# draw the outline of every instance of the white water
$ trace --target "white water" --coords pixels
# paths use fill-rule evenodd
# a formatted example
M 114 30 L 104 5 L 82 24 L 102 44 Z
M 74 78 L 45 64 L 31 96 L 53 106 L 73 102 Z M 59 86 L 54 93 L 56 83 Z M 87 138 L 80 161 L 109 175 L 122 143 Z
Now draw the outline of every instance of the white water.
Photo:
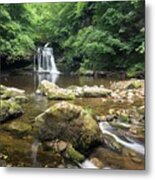
M 82 163 L 78 165 L 80 166 L 80 167 L 84 169 L 98 169 L 92 162 L 87 159 Z
M 100 130 L 101 128 L 102 133 L 110 136 L 113 137 L 114 140 L 119 143 L 125 147 L 135 151 L 136 152 L 142 154 L 143 156 L 145 152 L 144 147 L 144 146 L 133 141 L 134 142 L 130 143 L 124 141 L 114 134 L 110 132 L 110 131 L 106 129 L 107 126 L 109 130 L 110 126 L 111 125 L 106 125 L 108 124 L 104 122 L 100 122 L 99 124 Z
M 45 73 L 56 74 L 60 74 L 60 73 L 57 68 L 56 65 L 53 53 L 53 49 L 50 47 L 48 47 L 49 43 L 46 43 L 44 47 L 43 48 L 39 47 L 38 47 L 37 51 L 37 55 L 35 60 L 34 61 L 34 70 L 35 70 L 39 73 Z

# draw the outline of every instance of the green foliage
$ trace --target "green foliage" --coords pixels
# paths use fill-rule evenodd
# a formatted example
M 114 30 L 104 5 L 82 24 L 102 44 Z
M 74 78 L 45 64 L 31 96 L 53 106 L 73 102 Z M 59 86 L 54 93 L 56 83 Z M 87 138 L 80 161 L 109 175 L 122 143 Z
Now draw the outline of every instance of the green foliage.
M 25 59 L 29 59 L 34 48 L 34 44 L 32 31 L 29 27 L 30 23 L 30 15 L 27 11 L 26 6 L 22 4 L 4 5 L 0 4 L 0 17 L 1 21 L 0 28 L 0 55 L 4 61 L 5 59 L 6 61 L 7 62 L 12 63 L 16 60 Z
M 143 72 L 144 72 L 144 64 L 142 63 L 138 63 L 136 64 L 132 67 L 127 70 L 127 76 L 130 77 L 135 77 L 138 73 Z
M 92 2 L 44 3 L 0 5 L 0 17 L 1 21 L 0 28 L 0 55 L 9 62 L 21 59 L 29 59 L 34 53 L 35 46 L 41 45 L 42 46 L 49 41 L 52 46 L 57 59 L 62 59 L 61 66 L 68 71 L 87 70 L 87 69 L 98 70 L 128 70 L 129 74 L 135 71 L 144 70 L 144 62 L 145 44 L 144 46 L 145 30 L 144 28 L 145 24 L 144 17 L 145 2 L 142 0 L 134 0 L 130 1 L 112 1 Z

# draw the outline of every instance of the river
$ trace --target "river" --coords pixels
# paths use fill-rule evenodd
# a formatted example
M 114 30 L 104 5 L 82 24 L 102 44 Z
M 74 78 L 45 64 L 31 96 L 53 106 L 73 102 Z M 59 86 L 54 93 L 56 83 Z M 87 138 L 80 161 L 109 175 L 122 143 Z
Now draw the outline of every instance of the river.
M 28 167 L 49 167 L 56 168 L 54 167 L 65 168 L 90 168 L 113 169 L 144 169 L 145 162 L 144 160 L 145 158 L 144 137 L 140 138 L 135 137 L 126 135 L 126 130 L 112 127 L 108 122 L 108 125 L 104 122 L 98 124 L 104 135 L 112 137 L 114 141 L 120 145 L 121 143 L 121 151 L 117 151 L 113 149 L 107 144 L 92 149 L 88 156 L 83 163 L 77 164 L 69 160 L 65 159 L 62 160 L 59 156 L 50 154 L 50 152 L 43 151 L 40 147 L 40 143 L 30 134 L 23 136 L 18 135 L 14 132 L 9 132 L 0 127 L 0 151 L 6 155 L 5 160 L 8 164 L 5 166 Z M 82 86 L 86 85 L 90 86 L 97 85 L 103 85 L 108 89 L 112 83 L 117 81 L 120 79 L 112 78 L 96 78 L 92 77 L 60 75 L 59 77 L 54 77 L 47 74 L 39 74 L 41 75 L 26 72 L 18 73 L 12 72 L 14 73 L 2 73 L 1 80 L 1 84 L 8 86 L 12 86 L 17 88 L 24 89 L 30 97 L 30 101 L 26 104 L 23 105 L 24 110 L 24 114 L 20 117 L 13 120 L 13 121 L 30 123 L 30 124 L 34 122 L 35 117 L 44 112 L 50 106 L 58 101 L 48 101 L 46 97 L 38 95 L 37 96 L 35 92 L 41 80 L 46 79 L 56 83 L 59 87 L 65 88 L 71 85 L 75 85 Z M 110 101 L 104 103 L 102 98 L 79 98 L 74 100 L 74 104 L 80 105 L 85 108 L 93 109 L 98 115 L 106 115 L 109 110 L 113 108 L 122 109 L 122 108 L 129 109 L 133 107 L 138 108 L 144 104 L 144 102 L 140 100 L 137 100 L 132 104 L 124 102 L 124 103 L 117 102 L 112 104 Z M 98 165 L 98 159 L 101 165 L 102 166 Z M 1 127 L 4 125 L 2 123 Z

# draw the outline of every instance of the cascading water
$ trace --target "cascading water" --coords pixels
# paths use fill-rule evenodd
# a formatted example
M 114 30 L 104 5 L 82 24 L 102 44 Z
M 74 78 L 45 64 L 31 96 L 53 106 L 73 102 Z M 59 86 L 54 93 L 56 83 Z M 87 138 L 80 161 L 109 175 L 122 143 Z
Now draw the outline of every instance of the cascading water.
M 38 47 L 37 51 L 37 55 L 34 59 L 34 70 L 38 72 L 39 73 L 45 73 L 56 74 L 60 74 L 60 73 L 57 68 L 55 62 L 54 56 L 53 53 L 53 49 L 50 47 L 48 47 L 49 43 L 46 43 L 44 47 L 43 48 L 39 47 Z

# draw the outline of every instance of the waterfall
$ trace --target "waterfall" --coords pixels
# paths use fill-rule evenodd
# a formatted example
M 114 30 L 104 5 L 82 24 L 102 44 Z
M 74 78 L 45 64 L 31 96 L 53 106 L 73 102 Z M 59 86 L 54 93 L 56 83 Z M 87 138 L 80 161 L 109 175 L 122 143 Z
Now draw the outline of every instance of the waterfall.
M 38 72 L 39 73 L 45 73 L 56 74 L 60 74 L 60 73 L 57 68 L 56 65 L 53 53 L 53 48 L 47 46 L 50 44 L 48 43 L 47 42 L 43 48 L 42 47 L 38 47 L 37 51 L 37 55 L 35 56 L 34 65 L 34 70 Z

